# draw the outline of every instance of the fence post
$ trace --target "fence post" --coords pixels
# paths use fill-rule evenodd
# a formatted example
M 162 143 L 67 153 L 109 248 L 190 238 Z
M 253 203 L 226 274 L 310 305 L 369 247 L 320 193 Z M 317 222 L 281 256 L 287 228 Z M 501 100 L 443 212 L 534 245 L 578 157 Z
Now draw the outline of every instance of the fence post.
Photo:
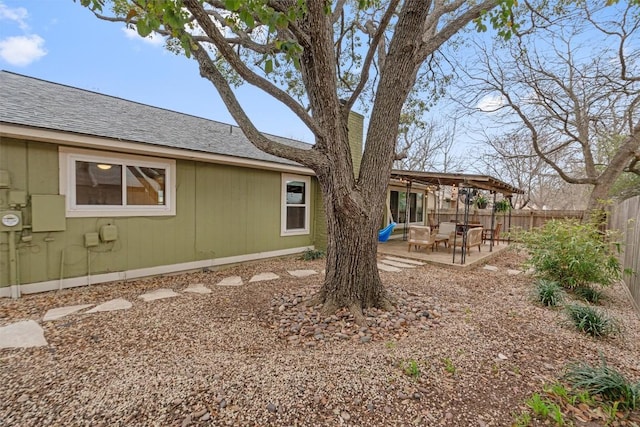
M 528 232 L 529 231 L 533 230 L 534 218 L 534 211 L 530 211 L 529 226 Z

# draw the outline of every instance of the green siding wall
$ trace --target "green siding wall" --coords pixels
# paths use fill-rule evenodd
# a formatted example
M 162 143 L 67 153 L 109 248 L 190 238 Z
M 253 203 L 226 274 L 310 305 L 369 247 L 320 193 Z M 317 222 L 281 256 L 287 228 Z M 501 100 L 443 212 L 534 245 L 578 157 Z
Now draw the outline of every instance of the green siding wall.
M 33 233 L 31 242 L 18 242 L 19 266 L 18 283 L 31 283 L 86 275 L 122 271 L 306 246 L 314 245 L 316 217 L 317 183 L 312 179 L 310 234 L 300 236 L 280 237 L 281 193 L 281 176 L 279 172 L 178 160 L 176 174 L 176 216 L 162 217 L 66 218 L 66 232 Z M 0 142 L 0 169 L 9 170 L 14 190 L 25 190 L 29 194 L 59 194 L 58 145 L 2 138 Z M 97 232 L 104 224 L 115 224 L 118 230 L 118 238 L 115 242 L 103 243 L 89 251 L 84 246 L 84 233 Z M 9 281 L 8 264 L 8 233 L 1 232 L 0 237 L 0 286 L 7 286 Z M 8 190 L 0 188 L 0 209 L 6 209 Z M 23 210 L 26 225 L 30 223 L 30 207 Z
M 349 142 L 353 161 L 354 173 L 356 177 L 358 176 L 363 152 L 363 125 L 364 117 L 358 113 L 351 111 L 348 118 Z
M 316 191 L 316 199 L 314 208 L 315 212 L 315 236 L 314 245 L 317 249 L 322 250 L 326 250 L 328 243 L 328 238 L 326 228 L 326 217 L 324 209 L 322 193 L 321 191 Z

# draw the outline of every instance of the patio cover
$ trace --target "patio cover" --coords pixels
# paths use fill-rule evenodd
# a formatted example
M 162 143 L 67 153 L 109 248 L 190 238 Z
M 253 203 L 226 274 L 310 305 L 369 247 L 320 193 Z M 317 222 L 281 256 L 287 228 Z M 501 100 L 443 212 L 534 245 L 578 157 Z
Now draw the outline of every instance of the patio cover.
M 494 202 L 495 200 L 495 193 L 501 193 L 506 199 L 511 199 L 514 194 L 524 194 L 523 190 L 506 183 L 490 176 L 467 174 L 399 170 L 393 169 L 390 178 L 407 182 L 408 188 L 414 183 L 439 187 L 443 185 L 481 189 L 494 193 Z M 468 225 L 469 217 L 469 205 L 465 204 L 463 219 L 465 226 Z M 491 224 L 491 229 L 494 229 L 495 213 L 492 209 Z M 460 263 L 464 264 L 466 260 L 466 252 L 462 251 Z M 407 222 L 403 231 L 403 240 L 406 240 Z M 509 211 L 509 230 L 511 223 L 511 211 Z M 455 265 L 455 250 L 453 250 L 453 259 L 452 261 Z M 493 239 L 490 245 L 490 251 L 493 251 Z M 458 204 L 456 204 L 456 219 L 458 215 Z M 466 232 L 463 236 L 463 246 L 466 239 Z
M 480 175 L 453 173 L 427 172 L 421 171 L 413 171 L 397 170 L 395 169 L 391 171 L 391 179 L 404 180 L 427 185 L 440 186 L 445 185 L 463 187 L 471 187 L 501 193 L 506 197 L 510 197 L 514 194 L 524 194 L 524 191 L 518 188 L 490 176 L 484 175 Z

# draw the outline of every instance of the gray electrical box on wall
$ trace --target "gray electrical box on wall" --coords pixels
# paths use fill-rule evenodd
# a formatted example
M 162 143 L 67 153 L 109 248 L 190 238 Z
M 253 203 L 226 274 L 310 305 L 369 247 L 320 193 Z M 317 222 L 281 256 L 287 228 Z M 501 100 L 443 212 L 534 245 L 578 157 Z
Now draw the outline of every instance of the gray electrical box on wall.
M 32 225 L 32 232 L 66 231 L 65 202 L 65 196 L 61 195 L 31 195 Z

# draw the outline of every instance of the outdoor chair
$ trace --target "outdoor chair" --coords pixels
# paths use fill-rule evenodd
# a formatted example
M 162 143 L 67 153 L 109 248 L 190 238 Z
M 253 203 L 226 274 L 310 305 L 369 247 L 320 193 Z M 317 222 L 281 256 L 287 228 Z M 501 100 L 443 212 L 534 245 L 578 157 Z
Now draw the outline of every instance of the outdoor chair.
M 436 236 L 435 232 L 431 234 L 431 227 L 427 226 L 409 226 L 408 245 L 408 251 L 410 252 L 413 246 L 416 250 L 422 246 L 427 247 L 431 247 L 433 251 L 436 240 Z
M 500 233 L 502 225 L 502 223 L 497 223 L 495 228 L 493 230 L 489 229 L 487 229 L 483 230 L 482 235 L 482 241 L 483 243 L 488 240 L 490 241 L 493 240 L 495 244 L 495 245 L 499 245 L 500 237 Z
M 456 229 L 456 224 L 452 222 L 441 222 L 436 236 L 439 241 L 448 241 L 452 237 L 452 233 L 455 233 Z
M 481 250 L 482 240 L 482 235 L 483 227 L 476 227 L 474 228 L 469 228 L 466 232 L 466 242 L 463 235 L 459 235 L 450 237 L 449 242 L 449 246 L 455 250 L 455 247 L 461 247 L 462 251 L 468 254 L 471 247 L 477 246 L 480 253 Z

